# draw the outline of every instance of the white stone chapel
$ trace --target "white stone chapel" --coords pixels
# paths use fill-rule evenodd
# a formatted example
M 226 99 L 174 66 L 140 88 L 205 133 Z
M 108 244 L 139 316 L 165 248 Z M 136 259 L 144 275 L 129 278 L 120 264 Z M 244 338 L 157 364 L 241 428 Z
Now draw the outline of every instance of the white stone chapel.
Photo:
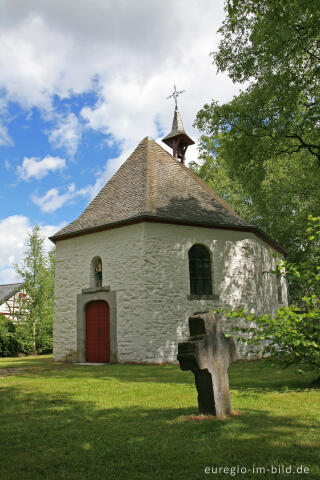
M 275 268 L 275 259 L 270 250 L 280 257 L 284 254 L 283 249 L 259 228 L 244 221 L 200 179 L 184 166 L 185 152 L 193 142 L 185 131 L 176 105 L 171 133 L 162 140 L 173 149 L 173 156 L 148 137 L 142 140 L 134 151 L 78 218 L 51 237 L 56 246 L 55 308 L 54 317 L 54 360 L 62 361 L 106 363 L 137 362 L 176 362 L 178 342 L 188 336 L 188 317 L 198 311 L 244 307 L 259 314 L 273 313 L 287 301 L 286 285 L 283 280 L 264 272 Z M 231 325 L 225 320 L 224 331 L 230 331 Z

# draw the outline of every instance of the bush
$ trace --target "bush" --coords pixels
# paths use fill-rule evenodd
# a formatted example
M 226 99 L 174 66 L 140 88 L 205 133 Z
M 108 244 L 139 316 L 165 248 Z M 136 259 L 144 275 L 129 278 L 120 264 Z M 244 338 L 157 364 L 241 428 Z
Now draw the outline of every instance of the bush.
M 298 264 L 294 264 L 284 260 L 278 263 L 278 269 L 272 273 L 279 275 L 284 275 L 295 288 L 295 293 L 300 292 L 299 297 L 295 299 L 294 303 L 287 307 L 283 307 L 272 317 L 271 315 L 255 316 L 241 310 L 226 313 L 227 318 L 242 318 L 248 326 L 241 328 L 232 329 L 239 332 L 236 339 L 250 345 L 262 345 L 262 353 L 267 355 L 268 359 L 285 367 L 294 363 L 300 372 L 309 367 L 320 372 L 320 217 L 309 216 L 309 226 L 307 230 L 309 241 L 304 250 L 309 253 L 305 261 Z M 251 326 L 254 321 L 255 327 Z
M 254 321 L 255 327 L 244 327 L 242 328 L 236 327 L 232 329 L 238 332 L 237 339 L 247 344 L 262 348 L 262 352 L 272 363 L 276 363 L 284 367 L 295 364 L 300 372 L 308 368 L 320 370 L 320 311 L 317 299 L 314 296 L 310 298 L 306 297 L 302 299 L 306 308 L 305 312 L 294 306 L 282 307 L 273 318 L 271 315 L 264 315 L 259 317 L 242 311 L 235 311 L 231 313 L 227 313 L 227 317 L 232 318 L 232 317 L 241 318 L 250 324 Z M 255 348 L 247 353 L 256 352 Z
M 32 332 L 30 323 L 24 322 L 15 323 L 11 320 L 5 317 L 2 319 L 0 315 L 0 357 L 6 357 L 15 356 L 20 353 L 28 355 L 32 354 L 33 350 Z M 38 346 L 38 353 L 43 354 L 52 353 L 53 344 L 52 339 L 52 325 L 44 323 L 38 326 L 37 330 Z
M 53 349 L 53 331 L 52 318 L 51 321 L 46 318 L 45 317 L 37 326 L 36 332 L 37 336 L 37 352 L 40 354 L 47 354 L 52 353 Z
M 25 322 L 20 322 L 16 327 L 16 333 L 19 345 L 19 352 L 17 353 L 22 353 L 28 355 L 32 354 L 32 334 L 31 329 L 29 324 Z
M 2 319 L 0 315 L 0 356 L 4 357 L 9 356 L 14 356 L 18 354 L 20 350 L 20 346 L 16 331 L 16 327 L 14 323 L 10 319 L 6 318 L 6 317 Z

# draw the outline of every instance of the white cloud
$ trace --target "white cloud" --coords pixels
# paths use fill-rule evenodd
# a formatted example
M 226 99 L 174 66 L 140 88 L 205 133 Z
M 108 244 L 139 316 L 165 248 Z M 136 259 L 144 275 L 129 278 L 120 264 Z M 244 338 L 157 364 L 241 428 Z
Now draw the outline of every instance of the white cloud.
M 25 242 L 27 234 L 31 232 L 32 226 L 30 221 L 26 216 L 20 215 L 14 215 L 0 220 L 0 229 L 1 233 L 0 240 L 0 284 L 9 283 L 13 283 L 19 280 L 14 268 L 14 264 L 20 263 L 23 258 L 25 249 Z M 47 237 L 58 231 L 64 224 L 59 225 L 46 225 L 41 227 L 42 234 L 45 236 L 45 249 L 48 250 L 52 248 L 52 244 Z
M 4 22 L 1 29 L 0 38 L 0 63 L 7 67 L 2 69 L 1 82 L 6 89 L 8 99 L 18 102 L 25 108 L 39 107 L 46 110 L 51 110 L 51 96 L 56 93 L 63 96 L 67 93 L 59 84 L 58 79 L 62 72 L 61 67 L 63 63 L 67 61 L 66 54 L 68 50 L 68 42 L 64 35 L 60 35 L 47 24 L 41 14 L 28 12 L 25 17 L 20 17 L 18 9 L 22 6 L 13 1 L 6 7 L 6 11 L 2 10 L 2 18 Z M 65 40 L 65 50 L 62 44 Z
M 8 132 L 8 128 L 1 124 L 0 125 L 0 146 L 13 146 L 13 141 Z
M 53 157 L 48 155 L 42 159 L 35 157 L 24 157 L 23 164 L 17 167 L 17 173 L 22 180 L 28 180 L 33 177 L 37 179 L 40 179 L 47 175 L 50 172 L 52 172 L 66 168 L 66 164 L 65 159 L 58 157 Z
M 217 48 L 217 37 L 215 33 L 223 18 L 223 0 L 188 0 L 154 0 L 124 1 L 116 2 L 109 0 L 86 0 L 78 2 L 75 10 L 73 0 L 57 0 L 53 2 L 34 1 L 25 3 L 18 0 L 9 0 L 2 12 L 2 26 L 0 34 L 0 64 L 5 66 L 1 73 L 0 86 L 5 88 L 8 99 L 16 101 L 26 108 L 37 107 L 48 113 L 53 113 L 52 100 L 55 95 L 64 98 L 94 89 L 99 98 L 96 105 L 83 108 L 81 114 L 88 127 L 109 134 L 117 142 L 122 142 L 123 150 L 133 149 L 140 140 L 147 135 L 156 138 L 159 133 L 155 122 L 156 118 L 166 134 L 171 125 L 174 104 L 166 100 L 175 81 L 178 88 L 187 90 L 180 102 L 182 115 L 187 132 L 195 138 L 199 135 L 191 126 L 198 110 L 212 98 L 222 101 L 230 99 L 239 89 L 224 74 L 217 75 L 208 53 Z M 81 137 L 78 120 L 70 113 L 48 136 L 55 146 L 66 148 L 69 154 L 74 155 Z
M 57 120 L 57 124 L 52 130 L 48 132 L 49 137 L 49 141 L 57 148 L 64 148 L 71 157 L 74 156 L 78 148 L 78 146 L 81 140 L 81 127 L 77 117 L 74 113 L 70 113 L 64 117 L 58 116 Z
M 98 174 L 95 183 L 79 190 L 73 184 L 65 189 L 51 188 L 42 196 L 33 195 L 32 200 L 45 212 L 52 212 L 82 196 L 88 195 L 92 198 L 146 135 L 158 139 L 170 131 L 173 113 L 173 102 L 166 100 L 176 82 L 177 89 L 185 89 L 186 93 L 179 98 L 179 107 L 186 131 L 196 141 L 199 133 L 191 127 L 197 111 L 213 98 L 221 102 L 230 100 L 239 90 L 224 74 L 217 75 L 208 53 L 217 48 L 217 37 L 215 33 L 223 18 L 223 0 L 141 0 L 137 1 L 127 0 L 81 0 L 75 5 L 74 0 L 56 0 L 52 2 L 37 0 L 26 2 L 19 0 L 1 1 L 0 53 L 0 116 L 6 120 L 0 124 L 0 144 L 12 145 L 7 105 L 13 101 L 29 112 L 35 108 L 40 110 L 42 124 L 53 147 L 65 149 L 68 155 L 73 156 L 77 151 L 85 128 L 100 131 L 107 135 L 107 141 L 121 146 L 120 157 L 109 159 Z M 18 173 L 26 178 L 40 178 L 52 171 L 65 167 L 65 161 L 61 157 L 48 157 L 42 158 L 25 158 Z M 78 118 L 74 112 L 65 113 L 57 107 L 56 97 L 67 100 L 74 95 L 80 95 L 93 90 L 97 97 L 97 104 L 83 107 Z M 21 250 L 19 243 L 23 235 L 10 236 L 9 219 L 14 219 L 14 232 L 31 228 L 29 220 L 22 216 L 14 216 L 4 220 L 12 248 L 5 244 L 5 250 L 15 255 Z M 192 146 L 187 153 L 187 160 L 196 158 L 196 147 Z M 66 102 L 69 109 L 75 104 Z M 4 251 L 0 241 L 0 252 Z
M 49 190 L 41 197 L 34 194 L 31 197 L 33 202 L 40 207 L 43 212 L 50 213 L 55 211 L 61 207 L 66 204 L 73 203 L 74 199 L 79 196 L 83 196 L 88 195 L 89 191 L 89 187 L 77 190 L 76 190 L 74 182 L 67 187 L 67 191 L 64 193 L 60 193 L 59 189 L 53 188 Z

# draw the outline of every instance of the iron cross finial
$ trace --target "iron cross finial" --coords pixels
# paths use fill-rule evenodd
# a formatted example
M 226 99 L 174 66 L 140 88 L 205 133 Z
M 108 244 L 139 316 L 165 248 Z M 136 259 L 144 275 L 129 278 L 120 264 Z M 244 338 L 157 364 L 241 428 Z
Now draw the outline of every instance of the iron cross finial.
M 179 91 L 177 91 L 176 86 L 174 83 L 174 89 L 173 94 L 167 97 L 167 99 L 173 98 L 175 102 L 175 106 L 177 107 L 177 97 L 181 94 L 185 92 L 185 90 Z

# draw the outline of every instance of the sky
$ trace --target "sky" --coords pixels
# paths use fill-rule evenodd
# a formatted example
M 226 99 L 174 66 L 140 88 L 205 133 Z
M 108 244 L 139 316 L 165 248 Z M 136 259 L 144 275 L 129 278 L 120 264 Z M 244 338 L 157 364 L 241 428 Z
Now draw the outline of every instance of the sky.
M 231 100 L 240 90 L 225 74 L 218 73 L 209 54 L 217 49 L 219 38 L 217 31 L 224 17 L 223 0 L 76 0 L 0 0 L 0 255 L 0 284 L 19 281 L 13 265 L 22 261 L 26 237 L 34 225 L 39 224 L 46 238 L 79 216 L 92 199 L 117 170 L 144 137 L 149 136 L 166 148 L 160 139 L 170 132 L 175 104 L 168 98 L 175 83 L 178 90 L 186 90 L 178 99 L 179 107 L 185 130 L 196 142 L 187 152 L 187 161 L 197 160 L 197 143 L 200 133 L 192 127 L 197 111 L 213 99 L 221 103 Z M 46 249 L 53 245 L 46 240 Z

